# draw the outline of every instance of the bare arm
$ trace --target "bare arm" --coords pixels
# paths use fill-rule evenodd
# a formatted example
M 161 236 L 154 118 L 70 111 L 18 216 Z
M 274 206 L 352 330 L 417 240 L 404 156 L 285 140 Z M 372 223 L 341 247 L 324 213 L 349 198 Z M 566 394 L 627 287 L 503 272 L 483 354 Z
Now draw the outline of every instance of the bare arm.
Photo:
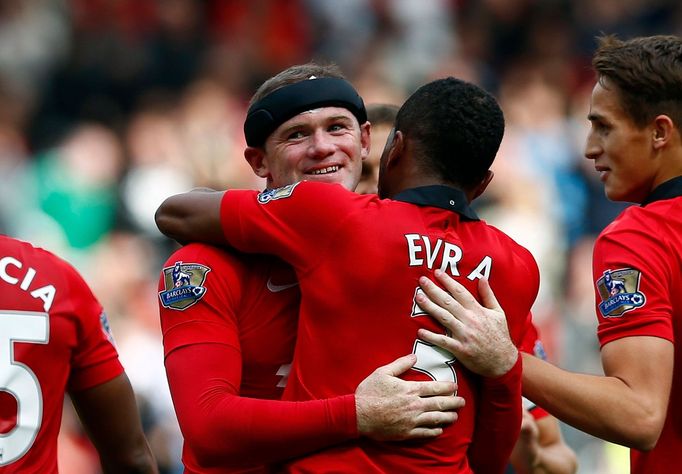
M 84 390 L 70 393 L 75 408 L 87 432 L 99 453 L 104 473 L 110 474 L 154 474 L 158 472 L 156 463 L 143 432 L 133 391 L 127 376 L 123 374 L 103 384 Z
M 525 396 L 568 424 L 600 438 L 640 450 L 652 449 L 659 437 L 665 419 L 672 380 L 674 349 L 672 343 L 661 338 L 639 336 L 623 338 L 606 344 L 602 349 L 602 360 L 605 376 L 578 374 L 561 369 L 528 354 L 524 354 L 523 389 Z M 491 360 L 503 364 L 510 349 L 504 337 L 504 330 L 499 322 L 505 320 L 504 314 L 486 281 L 482 279 L 479 289 L 487 308 L 480 305 L 463 286 L 445 274 L 440 274 L 439 279 L 456 301 L 443 304 L 443 295 L 426 286 L 423 291 L 440 307 L 436 312 L 438 321 L 452 331 L 453 338 L 419 333 L 421 337 L 457 355 L 463 354 L 462 362 L 475 373 L 489 366 Z
M 579 429 L 606 440 L 640 450 L 648 450 L 654 447 L 662 429 L 666 414 L 672 379 L 674 348 L 668 340 L 652 337 L 628 337 L 611 342 L 602 348 L 602 362 L 606 376 L 580 374 L 563 370 L 536 358 L 524 355 L 524 395 L 564 421 Z
M 157 226 L 162 233 L 182 244 L 195 241 L 220 245 L 224 245 L 225 241 L 220 220 L 220 206 L 224 193 L 204 188 L 168 197 L 155 212 L 155 219 Z
M 515 471 L 521 474 L 574 474 L 577 469 L 577 461 L 575 453 L 564 441 L 556 418 L 548 415 L 536 420 L 528 411 L 524 409 L 524 416 L 521 428 L 521 434 L 510 459 Z

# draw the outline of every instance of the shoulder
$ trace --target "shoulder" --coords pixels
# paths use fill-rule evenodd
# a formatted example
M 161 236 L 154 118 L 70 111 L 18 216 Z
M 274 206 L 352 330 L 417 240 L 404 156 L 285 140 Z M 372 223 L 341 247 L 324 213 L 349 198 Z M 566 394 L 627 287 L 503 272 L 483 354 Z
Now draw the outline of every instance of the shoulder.
M 199 279 L 208 282 L 227 281 L 242 282 L 248 274 L 252 274 L 254 269 L 257 269 L 265 265 L 265 258 L 257 255 L 248 255 L 229 249 L 217 247 L 201 243 L 192 243 L 182 247 L 169 256 L 163 266 L 161 273 L 161 278 L 173 282 L 177 282 L 183 274 L 192 275 L 192 281 Z M 210 278 L 207 277 L 210 272 Z
M 601 257 L 604 252 L 615 252 L 630 255 L 634 258 L 646 260 L 653 254 L 668 254 L 671 245 L 678 241 L 678 235 L 682 228 L 682 222 L 678 217 L 677 222 L 670 218 L 670 209 L 669 205 L 671 200 L 653 204 L 643 207 L 633 205 L 625 210 L 599 234 L 595 243 L 594 254 L 595 258 Z M 673 229 L 677 225 L 677 230 Z
M 34 245 L 29 242 L 6 236 L 0 234 L 0 252 L 2 252 L 1 258 L 11 256 L 19 260 L 24 264 L 47 269 L 70 271 L 76 271 L 67 261 L 48 250 Z M 27 260 L 22 261 L 22 258 Z
M 525 247 L 519 243 L 506 233 L 496 227 L 481 220 L 481 225 L 485 228 L 488 235 L 495 245 L 490 249 L 503 256 L 507 256 L 512 262 L 516 266 L 520 265 L 530 271 L 537 274 L 539 279 L 539 271 L 537 263 L 532 253 Z
M 202 243 L 191 243 L 183 246 L 171 254 L 165 262 L 164 267 L 172 266 L 178 261 L 188 261 L 193 260 L 205 262 L 214 262 L 223 265 L 241 265 L 245 264 L 245 256 L 238 252 L 224 248 Z

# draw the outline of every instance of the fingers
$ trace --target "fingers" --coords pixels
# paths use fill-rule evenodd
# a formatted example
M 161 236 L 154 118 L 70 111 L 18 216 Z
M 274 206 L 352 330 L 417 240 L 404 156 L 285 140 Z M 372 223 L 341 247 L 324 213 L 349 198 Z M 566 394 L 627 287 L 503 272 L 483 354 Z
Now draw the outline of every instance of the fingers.
M 491 288 L 487 279 L 484 278 L 479 281 L 478 287 L 479 291 L 479 295 L 481 296 L 481 300 L 484 306 L 490 309 L 502 311 L 502 309 L 499 303 L 496 298 L 494 293 Z
M 448 396 L 453 396 L 457 388 L 457 384 L 452 382 L 438 381 L 405 381 L 409 392 L 418 396 L 423 397 Z
M 428 293 L 436 293 L 431 289 L 436 287 L 438 291 L 446 295 L 442 290 L 438 288 L 430 280 L 426 287 L 433 287 L 428 289 L 422 286 L 426 294 L 416 294 L 416 300 L 422 310 L 426 312 L 442 325 L 446 328 L 450 330 L 452 334 L 456 335 L 461 332 L 463 325 L 458 319 L 456 315 L 440 306 L 432 301 L 434 300 L 443 302 L 447 298 L 450 302 L 458 305 L 451 297 L 439 298 Z M 456 310 L 454 306 L 449 309 Z
M 419 280 L 420 287 L 429 298 L 434 301 L 440 303 L 440 306 L 448 308 L 452 306 L 456 308 L 461 308 L 461 306 L 457 300 L 452 297 L 449 293 L 438 286 L 431 280 L 428 277 L 422 276 Z M 437 275 L 440 270 L 437 270 Z
M 443 412 L 433 411 L 421 414 L 417 419 L 417 423 L 416 427 L 427 428 L 442 428 L 451 424 L 457 420 L 458 416 L 456 412 Z
M 479 305 L 478 301 L 474 297 L 466 288 L 442 270 L 436 270 L 434 274 L 437 280 L 443 285 L 445 289 L 458 303 L 460 305 L 466 308 Z
M 458 336 L 458 331 L 452 330 L 451 338 L 446 335 L 436 333 L 420 327 L 417 332 L 419 339 L 439 347 L 451 353 L 457 358 L 461 357 L 463 350 L 462 343 L 458 340 L 454 338 Z M 445 326 L 450 329 L 450 326 Z
M 411 430 L 408 434 L 407 439 L 424 439 L 433 438 L 439 436 L 443 433 L 443 429 L 439 427 L 431 428 L 422 427 L 418 427 Z
M 425 414 L 428 413 L 436 413 L 432 416 L 437 417 L 437 412 L 442 412 L 447 415 L 443 418 L 450 419 L 452 414 L 456 414 L 456 410 L 462 409 L 465 405 L 465 400 L 461 397 L 449 395 L 451 396 L 438 396 L 426 398 L 422 398 L 421 403 L 421 408 Z M 422 425 L 421 421 L 419 424 Z
M 388 364 L 380 367 L 375 372 L 380 372 L 392 376 L 397 377 L 413 367 L 417 360 L 416 354 L 409 354 L 399 358 Z

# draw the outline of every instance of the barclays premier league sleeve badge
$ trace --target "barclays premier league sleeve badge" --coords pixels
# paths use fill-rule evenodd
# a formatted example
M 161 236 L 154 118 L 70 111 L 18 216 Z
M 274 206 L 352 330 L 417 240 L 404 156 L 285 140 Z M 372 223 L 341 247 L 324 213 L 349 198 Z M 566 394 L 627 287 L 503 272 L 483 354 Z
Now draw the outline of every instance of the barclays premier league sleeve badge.
M 173 267 L 168 267 L 163 269 L 164 284 L 165 290 L 159 293 L 161 304 L 166 308 L 178 310 L 183 310 L 191 306 L 201 299 L 206 292 L 206 288 L 203 284 L 206 278 L 207 273 L 210 272 L 210 268 L 204 265 L 193 263 L 186 264 L 180 261 L 175 263 Z
M 639 287 L 641 272 L 631 268 L 627 268 L 612 271 L 607 269 L 601 278 L 597 281 L 596 285 L 602 301 L 598 306 L 603 317 L 607 318 L 620 317 L 626 312 L 640 307 L 644 305 L 646 301 L 645 295 L 639 291 Z
M 291 196 L 295 188 L 299 183 L 296 183 L 278 188 L 272 189 L 268 189 L 258 194 L 257 200 L 261 204 L 266 204 L 273 200 L 283 199 L 287 198 Z

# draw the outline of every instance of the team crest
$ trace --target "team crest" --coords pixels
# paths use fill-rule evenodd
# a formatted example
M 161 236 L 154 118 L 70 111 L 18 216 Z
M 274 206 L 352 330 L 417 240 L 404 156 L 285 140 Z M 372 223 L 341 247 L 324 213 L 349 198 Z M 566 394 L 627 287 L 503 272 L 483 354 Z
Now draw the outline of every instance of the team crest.
M 296 183 L 278 188 L 272 189 L 268 189 L 262 192 L 258 196 L 258 203 L 265 204 L 273 200 L 288 198 L 292 195 L 294 188 L 300 183 Z
M 640 271 L 630 268 L 626 268 L 613 271 L 607 269 L 601 277 L 596 283 L 602 302 L 598 306 L 603 317 L 608 318 L 621 316 L 626 312 L 644 305 L 646 301 L 645 295 L 639 291 L 639 284 L 641 275 Z
M 181 261 L 177 261 L 173 267 L 168 267 L 163 269 L 164 284 L 165 290 L 159 293 L 160 299 L 163 306 L 170 309 L 183 310 L 191 306 L 203 297 L 207 289 L 203 286 L 207 273 L 210 272 L 210 268 L 200 264 L 193 263 L 185 264 Z

